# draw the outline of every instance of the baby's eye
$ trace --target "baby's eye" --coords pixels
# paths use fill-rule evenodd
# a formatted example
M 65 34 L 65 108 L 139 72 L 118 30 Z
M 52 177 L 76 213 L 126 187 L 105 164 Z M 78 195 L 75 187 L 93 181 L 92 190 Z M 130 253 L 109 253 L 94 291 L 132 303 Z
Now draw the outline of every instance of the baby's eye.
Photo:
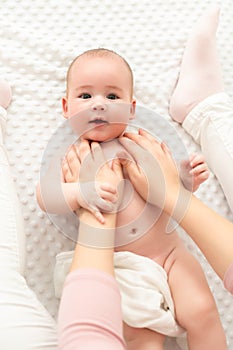
M 87 93 L 82 93 L 82 94 L 77 97 L 84 99 L 88 99 L 91 98 L 91 95 Z
M 112 93 L 108 95 L 107 94 L 107 98 L 113 100 L 120 98 L 115 94 Z

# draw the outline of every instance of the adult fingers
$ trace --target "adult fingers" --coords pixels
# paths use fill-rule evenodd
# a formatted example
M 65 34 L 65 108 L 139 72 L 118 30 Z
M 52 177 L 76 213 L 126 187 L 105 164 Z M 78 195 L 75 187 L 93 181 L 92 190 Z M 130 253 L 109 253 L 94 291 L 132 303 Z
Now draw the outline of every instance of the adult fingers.
M 95 209 L 91 209 L 92 214 L 93 214 L 100 223 L 104 224 L 105 222 L 104 216 L 102 214 L 96 207 Z
M 66 173 L 71 177 L 72 177 L 72 181 L 70 178 L 70 182 L 74 182 L 78 180 L 81 165 L 80 161 L 75 145 L 72 145 L 69 150 L 66 156 L 66 162 L 70 171 Z M 68 179 L 65 180 L 68 182 Z
M 80 144 L 78 149 L 81 161 L 80 177 L 81 181 L 94 181 L 97 173 L 101 166 L 104 162 L 104 158 L 100 145 L 96 142 L 92 142 L 90 146 L 87 140 L 83 140 Z
M 142 129 L 138 129 L 138 134 L 134 133 L 127 133 L 127 131 L 124 135 L 124 137 L 126 137 L 130 139 L 141 146 L 147 149 L 148 147 L 148 145 L 154 145 L 161 146 L 161 143 L 159 139 L 157 139 L 152 135 L 148 132 Z
M 172 153 L 170 149 L 166 144 L 167 143 L 163 142 L 161 143 L 161 147 L 165 154 L 167 154 L 171 156 L 172 158 Z
M 130 140 L 132 141 L 136 144 L 144 149 L 148 149 L 148 145 L 149 146 L 151 142 L 145 137 L 141 135 L 134 133 L 125 133 L 124 136 L 119 139 L 120 142 L 124 145 L 125 140 Z
M 119 158 L 115 159 L 114 158 L 112 165 L 112 169 L 117 176 L 118 178 L 123 179 L 123 175 L 122 166 Z
M 156 137 L 152 135 L 148 132 L 140 128 L 138 132 L 140 136 L 142 136 L 152 143 L 154 143 L 160 145 L 161 145 L 161 144 L 160 140 L 156 138 Z
M 65 158 L 62 163 L 62 170 L 63 178 L 65 182 L 70 182 L 72 180 L 72 176 L 71 171 L 69 167 L 69 165 L 66 159 L 67 158 Z
M 127 153 L 122 151 L 123 152 L 120 152 L 116 155 L 119 157 L 119 161 L 120 163 L 127 172 L 129 177 L 129 178 L 133 184 L 135 184 L 139 176 L 141 176 L 141 169 L 135 161 L 130 158 L 129 157 Z
M 127 151 L 132 155 L 135 160 L 141 164 L 149 157 L 151 161 L 151 156 L 156 159 L 156 158 L 159 159 L 162 155 L 163 157 L 165 150 L 167 154 L 167 152 L 165 146 L 148 133 L 142 130 L 143 131 L 138 131 L 142 134 L 131 134 L 127 133 L 126 136 L 119 139 L 120 143 L 124 146 Z
M 91 155 L 91 149 L 88 141 L 86 140 L 82 140 L 77 147 L 77 151 L 81 162 L 82 163 L 86 157 Z
M 132 134 L 132 137 L 128 138 L 129 137 L 123 137 L 119 138 L 120 143 L 123 145 L 123 146 L 133 158 L 133 159 L 138 161 L 139 160 L 141 159 L 145 152 L 144 148 L 142 148 L 142 146 L 138 144 L 139 140 L 139 136 L 141 139 L 141 136 Z M 125 166 L 131 164 L 125 161 L 128 160 L 130 160 L 127 154 L 127 153 L 125 153 L 125 157 L 122 158 L 125 160 L 123 164 L 121 160 L 121 162 L 122 166 L 124 164 Z M 122 154 L 122 152 L 120 152 L 119 155 Z
M 106 161 L 104 155 L 104 154 L 101 147 L 99 143 L 95 142 L 92 142 L 91 144 L 91 148 L 92 154 L 94 161 L 95 162 L 97 166 L 99 166 L 103 165 Z

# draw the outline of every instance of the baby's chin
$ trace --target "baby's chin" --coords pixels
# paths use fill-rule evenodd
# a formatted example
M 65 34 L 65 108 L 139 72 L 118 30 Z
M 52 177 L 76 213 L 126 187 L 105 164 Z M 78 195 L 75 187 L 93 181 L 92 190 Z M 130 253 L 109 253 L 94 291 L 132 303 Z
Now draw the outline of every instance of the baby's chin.
M 99 137 L 98 139 L 98 137 L 94 138 L 90 137 L 86 138 L 83 138 L 87 140 L 90 142 L 98 142 L 98 143 L 111 141 L 112 140 L 118 138 L 118 136 L 114 137 L 104 138 Z
M 119 134 L 103 135 L 97 135 L 99 134 L 93 135 L 94 134 L 90 135 L 89 132 L 87 135 L 83 135 L 83 139 L 85 139 L 91 142 L 107 142 L 120 137 L 122 134 L 123 133 Z

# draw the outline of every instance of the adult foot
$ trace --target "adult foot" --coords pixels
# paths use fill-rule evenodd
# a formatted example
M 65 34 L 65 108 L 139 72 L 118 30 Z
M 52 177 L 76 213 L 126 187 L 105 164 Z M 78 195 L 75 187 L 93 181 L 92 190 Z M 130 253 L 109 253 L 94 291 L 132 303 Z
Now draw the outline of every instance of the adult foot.
M 182 123 L 187 115 L 196 105 L 207 97 L 216 93 L 224 91 L 224 86 L 222 76 L 221 67 L 217 51 L 216 42 L 216 33 L 218 25 L 220 9 L 216 6 L 215 6 L 205 13 L 196 24 L 187 42 L 182 61 L 178 81 L 170 101 L 169 112 L 172 118 L 177 122 Z

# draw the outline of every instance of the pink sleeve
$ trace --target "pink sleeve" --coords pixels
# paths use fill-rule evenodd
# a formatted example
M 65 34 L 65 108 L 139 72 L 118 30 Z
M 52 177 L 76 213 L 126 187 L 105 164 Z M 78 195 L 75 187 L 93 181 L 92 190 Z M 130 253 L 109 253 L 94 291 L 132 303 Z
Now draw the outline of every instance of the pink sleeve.
M 121 350 L 125 349 L 125 344 L 123 339 L 121 305 L 121 299 L 117 284 L 113 276 L 96 269 L 81 269 L 72 272 L 67 276 L 61 300 L 58 318 L 58 338 L 60 350 L 74 350 L 78 349 L 93 350 L 99 349 L 104 350 Z
M 232 294 L 233 294 L 233 262 L 228 268 L 225 274 L 224 279 L 224 285 L 227 290 Z

